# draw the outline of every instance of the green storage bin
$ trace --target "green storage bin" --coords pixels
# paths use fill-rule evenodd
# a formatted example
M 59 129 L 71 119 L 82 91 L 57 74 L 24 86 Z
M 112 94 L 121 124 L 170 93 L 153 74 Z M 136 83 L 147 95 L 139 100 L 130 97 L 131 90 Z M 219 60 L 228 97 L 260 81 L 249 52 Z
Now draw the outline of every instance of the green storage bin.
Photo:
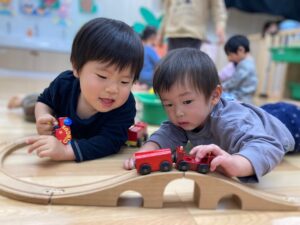
M 272 60 L 282 62 L 300 63 L 300 46 L 295 46 L 293 47 L 283 47 L 271 48 Z
M 291 98 L 296 100 L 300 100 L 300 83 L 291 82 L 290 84 L 289 82 L 290 96 Z
M 163 121 L 167 120 L 167 116 L 159 98 L 154 94 L 150 93 L 134 93 L 135 98 L 142 104 L 141 118 L 140 119 L 145 122 L 151 124 L 156 125 L 160 125 Z

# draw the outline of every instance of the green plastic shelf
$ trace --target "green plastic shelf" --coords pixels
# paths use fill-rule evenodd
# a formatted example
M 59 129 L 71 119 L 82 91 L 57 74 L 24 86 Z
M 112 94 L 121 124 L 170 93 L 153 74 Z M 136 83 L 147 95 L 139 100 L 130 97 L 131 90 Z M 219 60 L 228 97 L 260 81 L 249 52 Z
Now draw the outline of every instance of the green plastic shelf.
M 294 46 L 292 47 L 283 47 L 271 48 L 272 60 L 278 62 L 283 62 L 296 63 L 300 63 L 300 46 Z

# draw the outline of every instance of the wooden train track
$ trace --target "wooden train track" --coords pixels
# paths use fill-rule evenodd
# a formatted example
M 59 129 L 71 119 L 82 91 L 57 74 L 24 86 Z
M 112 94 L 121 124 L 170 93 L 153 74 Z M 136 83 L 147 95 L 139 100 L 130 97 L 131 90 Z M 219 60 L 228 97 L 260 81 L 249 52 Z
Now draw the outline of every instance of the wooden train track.
M 292 211 L 300 209 L 300 198 L 286 197 L 267 193 L 247 187 L 234 180 L 214 173 L 207 175 L 200 174 L 195 172 L 184 172 L 174 171 L 166 173 L 154 173 L 144 176 L 139 176 L 135 171 L 126 172 L 108 179 L 85 184 L 62 187 L 56 187 L 36 184 L 19 179 L 8 174 L 3 169 L 3 162 L 8 155 L 20 148 L 25 146 L 24 140 L 21 139 L 16 142 L 10 143 L 5 143 L 0 149 L 0 160 L 1 165 L 0 172 L 0 194 L 18 200 L 32 203 L 47 204 L 89 205 L 98 206 L 117 206 L 118 199 L 122 193 L 129 190 L 138 192 L 143 196 L 143 207 L 158 208 L 163 206 L 163 196 L 164 190 L 168 183 L 176 179 L 183 178 L 190 179 L 195 182 L 194 193 L 194 200 L 200 209 L 215 209 L 222 198 L 226 196 L 232 196 L 238 199 L 241 204 L 241 209 L 248 210 L 265 210 Z

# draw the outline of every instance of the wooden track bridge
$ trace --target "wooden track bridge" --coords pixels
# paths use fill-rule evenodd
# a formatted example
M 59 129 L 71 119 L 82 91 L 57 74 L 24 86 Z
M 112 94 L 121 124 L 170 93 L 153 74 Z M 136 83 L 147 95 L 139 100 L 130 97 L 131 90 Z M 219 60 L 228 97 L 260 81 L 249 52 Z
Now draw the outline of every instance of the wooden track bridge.
M 200 209 L 215 209 L 221 199 L 227 196 L 232 196 L 238 199 L 241 205 L 241 209 L 248 210 L 294 211 L 300 209 L 300 198 L 294 197 L 279 196 L 250 188 L 234 180 L 214 173 L 206 175 L 193 172 L 182 172 L 174 170 L 166 173 L 157 172 L 144 176 L 139 176 L 135 170 L 123 173 L 107 179 L 86 184 L 62 187 L 56 187 L 36 184 L 22 180 L 7 174 L 3 168 L 3 163 L 6 157 L 13 152 L 26 145 L 23 139 L 16 142 L 7 143 L 0 147 L 0 160 L 1 165 L 0 172 L 0 194 L 18 200 L 32 203 L 45 204 L 86 205 L 93 206 L 117 206 L 118 200 L 121 194 L 126 191 L 134 191 L 140 193 L 143 198 L 143 206 L 151 208 L 159 208 L 163 207 L 163 194 L 167 185 L 174 180 L 182 178 L 194 180 L 194 201 Z

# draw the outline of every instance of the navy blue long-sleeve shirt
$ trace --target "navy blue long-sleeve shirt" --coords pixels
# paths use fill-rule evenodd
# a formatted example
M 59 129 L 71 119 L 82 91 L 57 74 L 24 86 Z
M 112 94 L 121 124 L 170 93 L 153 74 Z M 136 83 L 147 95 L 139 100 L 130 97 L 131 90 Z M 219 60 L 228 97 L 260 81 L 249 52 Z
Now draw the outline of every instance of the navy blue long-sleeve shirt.
M 39 96 L 38 101 L 48 105 L 53 110 L 56 117 L 61 117 L 66 116 L 72 119 L 73 122 L 71 126 L 72 138 L 71 143 L 77 162 L 99 158 L 116 153 L 118 152 L 127 139 L 127 132 L 129 127 L 133 124 L 136 113 L 135 102 L 133 95 L 131 93 L 128 99 L 121 107 L 105 113 L 99 112 L 87 119 L 82 119 L 78 117 L 76 112 L 79 96 L 81 91 L 80 88 L 79 80 L 74 76 L 72 71 L 65 71 L 58 76 L 55 80 L 51 82 L 50 86 L 44 90 L 42 94 Z

